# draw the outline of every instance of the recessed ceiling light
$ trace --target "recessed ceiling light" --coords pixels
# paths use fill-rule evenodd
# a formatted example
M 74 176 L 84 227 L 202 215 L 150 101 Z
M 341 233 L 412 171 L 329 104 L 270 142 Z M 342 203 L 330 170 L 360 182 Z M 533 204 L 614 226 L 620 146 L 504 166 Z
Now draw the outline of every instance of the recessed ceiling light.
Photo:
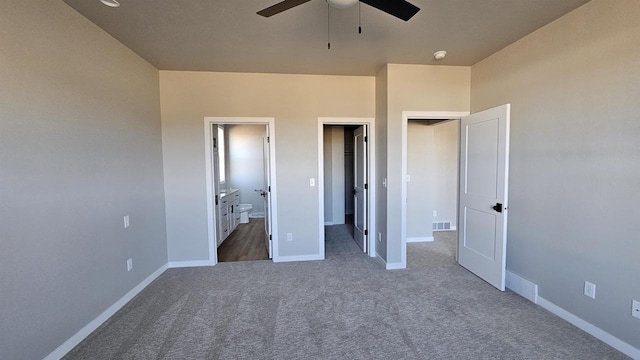
M 111 7 L 115 8 L 120 6 L 120 3 L 116 0 L 100 0 L 101 3 L 109 7 Z
M 447 51 L 441 50 L 439 51 L 435 51 L 433 55 L 436 60 L 439 60 L 444 59 L 447 53 Z

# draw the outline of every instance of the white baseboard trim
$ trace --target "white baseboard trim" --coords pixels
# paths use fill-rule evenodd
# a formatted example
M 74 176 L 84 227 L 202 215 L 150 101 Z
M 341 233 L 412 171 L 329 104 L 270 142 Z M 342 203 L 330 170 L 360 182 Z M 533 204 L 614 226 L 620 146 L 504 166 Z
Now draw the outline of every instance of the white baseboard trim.
M 541 297 L 538 297 L 538 305 L 552 313 L 577 327 L 602 341 L 612 347 L 634 359 L 640 359 L 640 350 L 597 327 L 560 307 Z
M 384 266 L 386 270 L 406 269 L 406 264 L 404 264 L 400 262 L 389 263 L 382 258 L 377 252 L 376 254 L 376 258 L 380 260 Z
M 70 351 L 112 316 L 132 299 L 165 271 L 169 267 L 165 264 L 155 271 L 107 309 L 97 317 L 81 329 L 70 338 L 43 359 L 44 360 L 58 360 L 65 356 Z
M 330 221 L 325 221 L 324 224 L 326 226 L 330 226 L 334 225 L 334 222 Z
M 215 264 L 210 260 L 198 260 L 196 261 L 173 261 L 168 263 L 168 268 L 180 268 L 195 267 L 214 266 Z
M 282 256 L 274 257 L 273 260 L 274 263 L 288 262 L 305 261 L 309 261 L 324 260 L 324 256 L 320 254 L 314 254 L 312 255 L 300 255 L 286 256 Z
M 406 269 L 406 265 L 401 262 L 395 262 L 391 263 L 387 262 L 386 265 L 386 270 L 393 270 L 402 269 Z
M 515 293 L 536 304 L 538 300 L 538 285 L 514 273 L 507 271 L 506 274 L 506 287 L 513 291 Z
M 406 242 L 409 243 L 426 242 L 430 242 L 434 241 L 434 237 L 432 236 L 430 237 L 407 237 Z

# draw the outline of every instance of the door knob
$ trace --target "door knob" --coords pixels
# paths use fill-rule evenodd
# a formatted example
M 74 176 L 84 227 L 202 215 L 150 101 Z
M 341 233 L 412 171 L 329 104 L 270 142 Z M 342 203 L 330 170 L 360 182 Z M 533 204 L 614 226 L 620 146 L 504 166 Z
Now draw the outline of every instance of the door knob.
M 498 203 L 492 207 L 496 212 L 502 213 L 503 207 L 504 206 L 500 203 Z

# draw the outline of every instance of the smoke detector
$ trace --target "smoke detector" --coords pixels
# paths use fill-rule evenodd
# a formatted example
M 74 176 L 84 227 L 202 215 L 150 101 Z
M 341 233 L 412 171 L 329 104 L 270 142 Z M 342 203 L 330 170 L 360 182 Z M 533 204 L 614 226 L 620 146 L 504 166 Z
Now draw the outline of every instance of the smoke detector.
M 447 51 L 441 50 L 433 53 L 435 60 L 439 60 L 444 59 L 447 53 Z

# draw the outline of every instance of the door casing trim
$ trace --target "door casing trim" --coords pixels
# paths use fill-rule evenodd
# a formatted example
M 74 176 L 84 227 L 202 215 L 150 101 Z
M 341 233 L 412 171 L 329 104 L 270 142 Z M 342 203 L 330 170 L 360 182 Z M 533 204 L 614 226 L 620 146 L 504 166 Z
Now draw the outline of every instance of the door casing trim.
M 213 183 L 211 128 L 212 124 L 231 124 L 254 125 L 266 125 L 269 138 L 270 167 L 271 195 L 271 229 L 273 252 L 273 261 L 277 263 L 279 256 L 278 257 L 277 195 L 275 137 L 275 118 L 271 117 L 204 117 L 204 124 L 205 152 L 205 173 L 206 177 L 207 209 L 208 265 L 212 266 L 218 264 L 217 256 L 216 235 L 217 231 L 215 219 L 218 215 L 215 212 L 215 207 L 213 204 Z
M 318 187 L 319 203 L 318 214 L 319 232 L 318 240 L 321 260 L 325 258 L 324 201 L 324 125 L 367 125 L 367 135 L 368 157 L 367 161 L 368 171 L 367 181 L 368 187 L 368 210 L 367 229 L 368 233 L 367 240 L 368 247 L 367 252 L 370 257 L 376 257 L 375 244 L 375 195 L 376 187 L 375 180 L 375 119 L 364 117 L 318 117 Z

